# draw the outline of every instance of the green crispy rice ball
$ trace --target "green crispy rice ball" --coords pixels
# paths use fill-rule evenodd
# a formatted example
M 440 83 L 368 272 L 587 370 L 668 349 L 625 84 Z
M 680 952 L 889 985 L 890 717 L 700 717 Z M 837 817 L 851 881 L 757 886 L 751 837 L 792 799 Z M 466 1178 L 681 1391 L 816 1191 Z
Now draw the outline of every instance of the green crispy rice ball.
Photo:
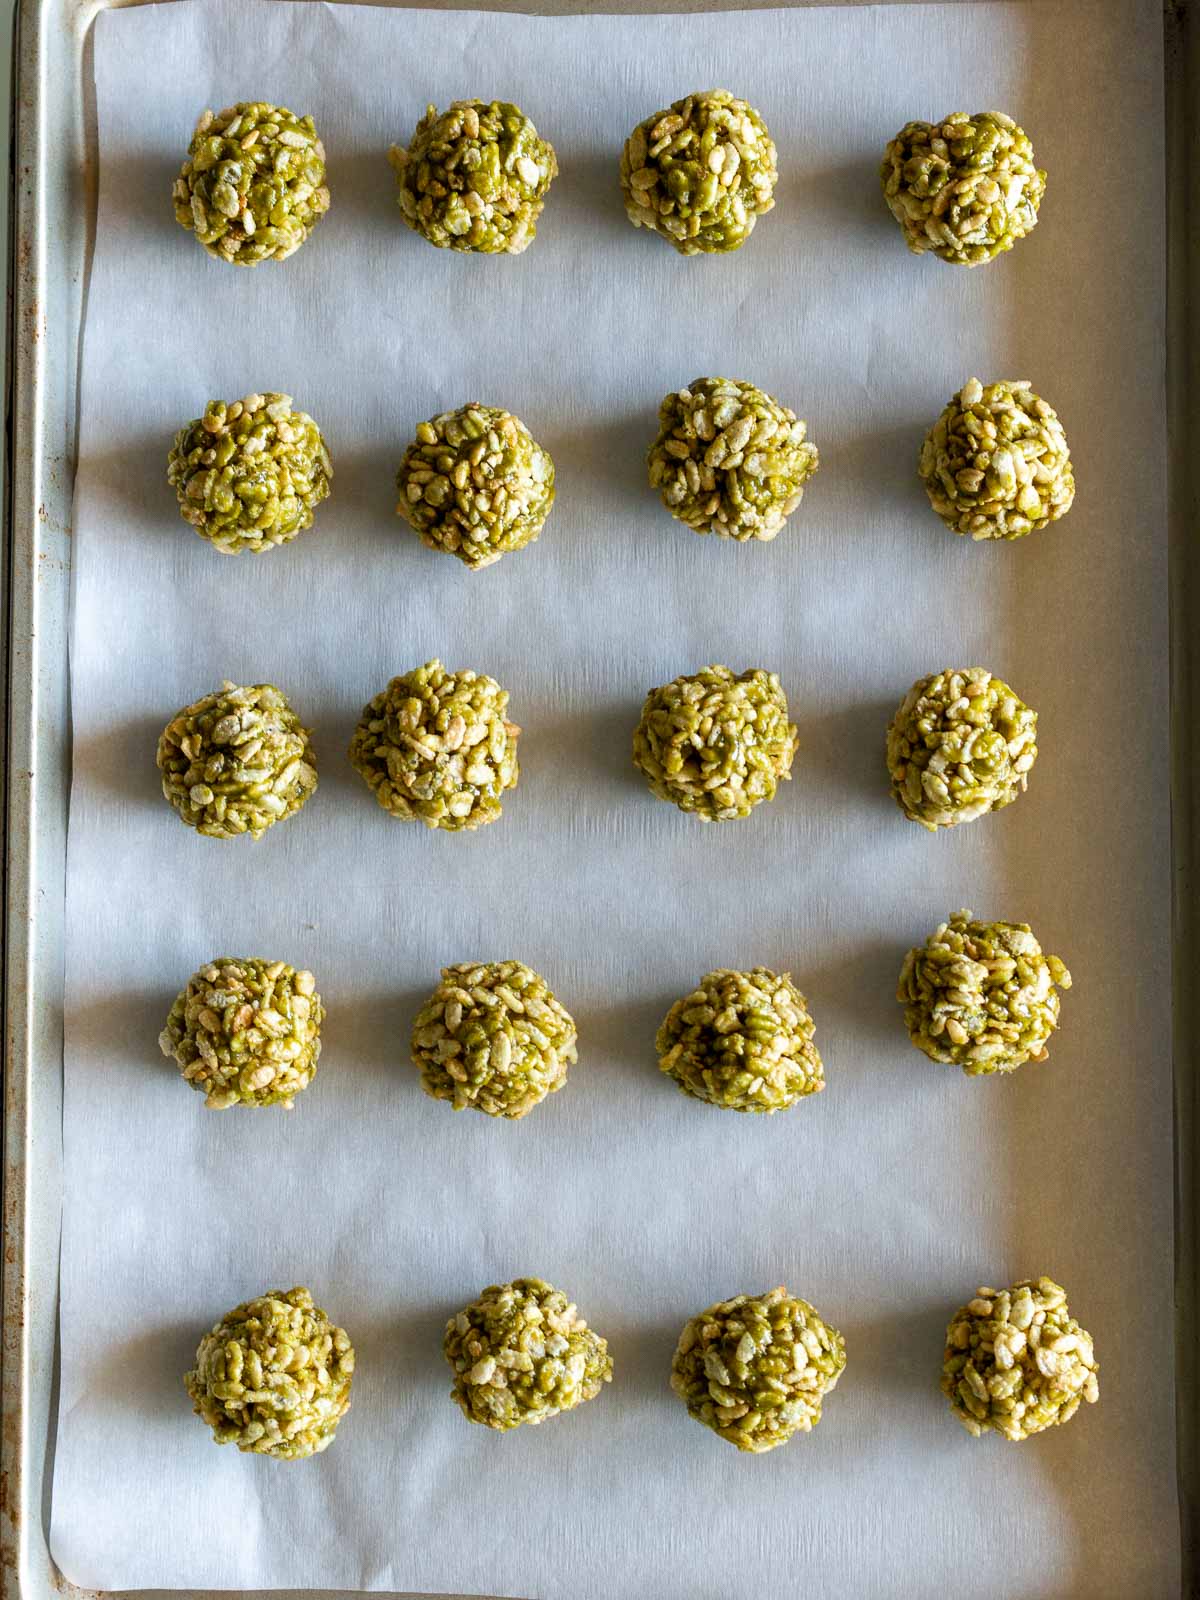
M 818 469 L 818 449 L 806 439 L 807 424 L 751 383 L 723 378 L 696 378 L 685 388 L 667 395 L 659 407 L 659 433 L 648 453 L 649 481 L 673 516 L 700 534 L 712 533 L 741 542 L 772 540 L 801 501 L 804 486 Z
M 1028 774 L 1037 757 L 1037 716 L 1004 681 L 980 667 L 939 671 L 915 682 L 901 704 L 887 731 L 887 760 L 893 796 L 907 817 L 930 830 L 952 827 L 1005 807 L 1026 790 Z
M 823 1397 L 834 1388 L 847 1362 L 843 1336 L 824 1321 L 813 1307 L 780 1286 L 761 1296 L 740 1295 L 710 1307 L 684 1325 L 672 1363 L 671 1387 L 686 1405 L 690 1415 L 742 1451 L 761 1453 L 788 1442 L 797 1431 L 808 1432 L 821 1421 Z
M 1070 1420 L 1083 1400 L 1093 1404 L 1099 1399 L 1098 1368 L 1091 1337 L 1069 1314 L 1065 1290 L 1045 1276 L 998 1291 L 986 1286 L 954 1314 L 948 1327 L 940 1386 L 958 1420 L 976 1438 L 991 1430 L 1017 1442 Z
M 233 403 L 210 401 L 202 416 L 179 430 L 168 457 L 168 482 L 175 491 L 183 518 L 221 553 L 260 552 L 290 541 L 312 524 L 316 507 L 328 496 L 333 474 L 329 454 L 317 424 L 308 414 L 293 409 L 290 395 L 258 392 Z
M 621 158 L 620 177 L 626 212 L 634 227 L 646 227 L 662 235 L 680 254 L 721 253 L 739 249 L 749 237 L 759 217 L 773 208 L 777 171 L 776 148 L 761 117 L 753 107 L 722 89 L 689 95 L 641 122 L 626 141 Z
M 407 150 L 394 145 L 388 155 L 397 177 L 400 210 L 407 225 L 435 246 L 464 252 L 520 254 L 532 242 L 548 190 L 559 169 L 554 150 L 516 104 L 467 100 L 454 102 L 441 114 L 430 104 L 417 126 Z
M 496 1117 L 520 1119 L 565 1083 L 568 1069 L 577 1059 L 575 1023 L 541 976 L 517 960 L 492 963 L 466 963 L 442 969 L 441 981 L 413 1023 L 411 1053 L 427 1095 L 450 1102 L 456 1111 L 468 1107 Z
M 1030 1060 L 1045 1061 L 1049 1038 L 1059 1023 L 1060 989 L 1071 988 L 1072 976 L 1057 956 L 1046 956 L 1027 924 L 976 921 L 969 910 L 962 910 L 930 934 L 924 945 L 908 952 L 898 981 L 897 998 L 905 1007 L 905 1022 L 913 1044 L 935 1062 L 959 1066 L 968 1076 L 1011 1072 Z
M 235 1443 L 239 1450 L 293 1462 L 324 1451 L 333 1441 L 338 1424 L 348 1410 L 355 1359 L 350 1339 L 344 1330 L 332 1324 L 304 1287 L 288 1291 L 272 1290 L 229 1311 L 200 1342 L 193 1367 L 182 1380 L 196 1412 L 211 1429 L 217 1444 Z
M 556 497 L 553 461 L 515 416 L 501 409 L 472 403 L 419 424 L 397 474 L 398 514 L 405 518 L 429 548 L 453 554 L 471 570 L 483 568 L 536 540 Z
M 516 743 L 521 729 L 507 718 L 508 693 L 494 679 L 470 670 L 450 672 L 436 659 L 393 680 L 365 706 L 352 740 L 348 757 L 386 811 L 402 821 L 414 820 L 447 831 L 472 830 L 500 818 L 502 794 L 516 785 L 519 774 Z
M 248 833 L 257 840 L 271 825 L 298 812 L 318 786 L 311 736 L 278 688 L 265 683 L 241 688 L 227 681 L 221 689 L 179 712 L 161 734 L 156 752 L 164 796 L 186 824 L 205 836 L 225 839 Z
M 989 262 L 1033 230 L 1045 187 L 1046 174 L 1035 166 L 1032 146 L 1026 134 L 1011 118 L 998 112 L 957 113 L 937 123 L 910 121 L 886 147 L 880 171 L 885 200 L 901 228 L 909 249 L 917 254 L 931 251 L 943 261 L 970 267 Z
M 243 102 L 214 114 L 210 109 L 200 117 L 172 195 L 176 219 L 216 258 L 239 265 L 255 265 L 264 260 L 283 261 L 301 247 L 331 203 L 325 168 L 325 153 L 310 116 L 297 117 L 289 109 L 262 102 Z
M 1054 410 L 1023 381 L 1001 381 L 985 386 L 972 377 L 950 401 L 927 436 L 920 452 L 918 471 L 932 506 L 950 530 L 976 540 L 1016 540 L 1063 517 L 1074 502 L 1075 482 L 1065 432 Z
M 176 998 L 158 1042 L 164 1056 L 175 1061 L 187 1084 L 205 1094 L 207 1107 L 222 1110 L 236 1105 L 292 1107 L 294 1096 L 306 1088 L 316 1074 L 321 1047 L 319 1033 L 325 1013 L 311 972 L 266 959 L 220 957 L 199 969 Z
M 797 743 L 797 729 L 788 719 L 787 702 L 777 675 L 755 668 L 736 676 L 727 667 L 714 665 L 650 691 L 633 739 L 633 761 L 648 780 L 652 794 L 707 822 L 745 818 L 759 802 L 774 799 L 779 780 L 788 779 Z
M 491 1286 L 447 1323 L 443 1349 L 454 1375 L 451 1395 L 468 1420 L 499 1431 L 541 1423 L 596 1397 L 612 1376 L 613 1365 L 605 1340 L 588 1327 L 566 1295 L 537 1278 L 521 1278 L 501 1286 Z
M 695 991 L 673 1004 L 655 1038 L 660 1067 L 686 1094 L 719 1108 L 771 1114 L 825 1088 L 822 1062 L 814 1043 L 814 1025 L 803 995 L 791 984 L 790 977 L 758 966 L 747 973 L 723 969 L 706 974 Z

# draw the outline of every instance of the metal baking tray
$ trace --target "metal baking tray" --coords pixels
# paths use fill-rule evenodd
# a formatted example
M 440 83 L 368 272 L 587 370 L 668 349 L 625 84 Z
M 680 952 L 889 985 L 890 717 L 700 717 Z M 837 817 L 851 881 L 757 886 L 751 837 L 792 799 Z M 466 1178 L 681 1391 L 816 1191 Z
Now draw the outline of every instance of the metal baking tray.
M 55 1569 L 47 1541 L 56 1413 L 57 1280 L 63 1171 L 61 1137 L 64 890 L 71 732 L 68 690 L 68 629 L 79 344 L 95 205 L 95 122 L 91 83 L 91 26 L 105 0 L 18 0 L 14 54 L 11 255 L 8 265 L 6 426 L 9 473 L 3 562 L 0 566 L 7 716 L 0 729 L 4 813 L 4 1122 L 0 1482 L 0 1596 L 34 1599 L 81 1592 Z M 1196 1133 L 1197 1127 L 1197 872 L 1200 861 L 1200 643 L 1200 403 L 1200 143 L 1194 111 L 1200 100 L 1200 0 L 1167 0 L 1163 13 L 1166 64 L 1168 277 L 1167 375 L 1170 436 L 1170 550 L 1176 1229 L 1177 1415 L 1182 1595 L 1199 1595 L 1200 1399 Z M 678 0 L 609 0 L 608 11 L 688 11 Z M 560 12 L 591 9 L 580 0 L 548 0 L 543 7 L 502 0 L 495 9 Z

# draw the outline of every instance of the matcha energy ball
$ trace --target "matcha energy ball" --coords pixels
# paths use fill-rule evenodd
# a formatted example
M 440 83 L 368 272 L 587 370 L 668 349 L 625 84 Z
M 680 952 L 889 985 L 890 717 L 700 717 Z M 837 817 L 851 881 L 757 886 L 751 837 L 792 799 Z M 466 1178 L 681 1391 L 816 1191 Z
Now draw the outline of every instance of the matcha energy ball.
M 421 423 L 396 475 L 399 498 L 397 513 L 405 518 L 428 547 L 456 555 L 469 569 L 477 570 L 536 540 L 555 499 L 555 473 L 551 458 L 516 417 L 506 411 L 473 403 Z
M 975 1437 L 992 1430 L 1016 1442 L 1070 1420 L 1082 1402 L 1095 1403 L 1099 1397 L 1098 1368 L 1091 1336 L 1070 1316 L 1065 1290 L 1045 1276 L 998 1291 L 986 1286 L 954 1314 L 947 1331 L 941 1387 L 959 1421 Z
M 266 959 L 220 957 L 196 971 L 174 1002 L 159 1041 L 164 1056 L 174 1060 L 191 1087 L 205 1094 L 208 1108 L 222 1110 L 235 1105 L 264 1106 L 279 1104 L 291 1110 L 294 1099 L 315 1077 L 321 1047 L 319 1033 L 325 1013 L 311 972 Z
M 804 486 L 818 469 L 818 450 L 806 439 L 806 423 L 752 384 L 723 378 L 697 378 L 685 388 L 667 395 L 659 407 L 659 433 L 648 453 L 649 480 L 672 515 L 700 534 L 712 533 L 741 542 L 773 540 L 802 498 Z
M 673 1360 L 671 1387 L 685 1403 L 690 1415 L 742 1451 L 762 1453 L 786 1443 L 797 1431 L 808 1432 L 821 1420 L 823 1397 L 833 1390 L 846 1364 L 843 1335 L 822 1320 L 813 1307 L 780 1286 L 761 1296 L 740 1295 L 710 1307 L 684 1325 Z
M 755 668 L 736 676 L 727 667 L 714 665 L 649 692 L 633 741 L 633 761 L 648 780 L 652 794 L 707 822 L 744 818 L 761 801 L 774 799 L 779 780 L 788 779 L 797 742 L 797 728 L 789 722 L 787 702 L 777 675 Z
M 566 1082 L 567 1070 L 577 1060 L 575 1023 L 540 975 L 518 961 L 461 964 L 443 969 L 440 983 L 414 1021 L 411 1043 L 412 1062 L 420 1070 L 423 1088 L 432 1097 L 450 1102 L 456 1111 L 468 1107 L 495 1116 L 518 1120 Z
M 905 1006 L 905 1020 L 912 1043 L 933 1061 L 960 1066 L 969 1076 L 1013 1071 L 1029 1060 L 1045 1061 L 1049 1038 L 1058 1024 L 1060 1004 L 1058 989 L 1071 987 L 1071 975 L 1058 957 L 1045 955 L 1027 924 L 974 921 L 971 911 L 963 909 L 929 935 L 924 945 L 909 951 L 900 974 L 896 998 Z
M 943 670 L 918 680 L 907 693 L 887 731 L 887 760 L 893 796 L 907 817 L 930 830 L 955 826 L 1007 806 L 1026 790 L 1028 774 L 1037 756 L 1037 716 L 1007 684 L 982 667 Z
M 210 109 L 200 117 L 181 171 L 173 186 L 175 219 L 193 234 L 213 257 L 239 265 L 255 265 L 264 260 L 282 261 L 299 249 L 331 203 L 325 168 L 325 153 L 310 116 L 296 117 L 290 110 L 260 102 L 243 102 L 214 114 Z
M 976 541 L 1018 539 L 1064 516 L 1074 500 L 1075 482 L 1065 432 L 1054 410 L 1023 381 L 1001 381 L 985 386 L 972 377 L 950 401 L 927 436 L 920 452 L 918 471 L 933 508 L 951 530 Z
M 419 122 L 407 150 L 394 145 L 388 155 L 397 177 L 400 210 L 407 225 L 435 246 L 466 252 L 520 254 L 532 242 L 548 189 L 558 170 L 555 152 L 517 105 L 496 101 L 455 101 L 441 114 L 431 104 Z
M 468 1420 L 502 1432 L 524 1424 L 537 1424 L 595 1398 L 611 1379 L 613 1364 L 605 1340 L 588 1327 L 566 1295 L 538 1278 L 522 1278 L 501 1286 L 491 1286 L 447 1323 L 443 1349 L 454 1375 L 452 1396 Z
M 393 680 L 365 706 L 350 746 L 349 759 L 385 810 L 402 821 L 415 820 L 446 831 L 472 830 L 501 816 L 501 796 L 518 781 L 517 739 L 521 729 L 507 719 L 508 692 L 488 676 L 468 670 L 451 673 L 436 659 Z
M 973 266 L 989 262 L 1034 229 L 1047 175 L 1035 167 L 1031 141 L 1012 119 L 998 112 L 956 113 L 933 124 L 921 121 L 909 122 L 886 147 L 880 173 L 884 196 L 903 233 L 910 250 L 917 254 L 931 251 L 945 262 Z
M 332 1442 L 339 1422 L 349 1408 L 355 1354 L 346 1331 L 332 1324 L 304 1287 L 288 1291 L 272 1290 L 229 1311 L 200 1342 L 193 1369 L 183 1379 L 194 1410 L 212 1430 L 217 1444 L 235 1443 L 239 1450 L 293 1462 L 324 1451 Z
M 257 840 L 271 825 L 298 812 L 318 785 L 311 737 L 279 689 L 265 683 L 241 688 L 227 681 L 221 689 L 179 712 L 161 734 L 156 754 L 164 794 L 184 823 L 207 836 L 225 839 L 248 833 Z
M 689 95 L 641 122 L 625 142 L 619 174 L 627 215 L 634 226 L 655 230 L 683 255 L 738 250 L 749 237 L 758 218 L 772 208 L 777 177 L 776 150 L 761 116 L 753 107 L 722 89 Z
M 814 1025 L 803 995 L 791 983 L 790 976 L 759 967 L 746 972 L 719 969 L 704 975 L 697 990 L 674 1003 L 655 1038 L 660 1067 L 686 1094 L 716 1107 L 745 1112 L 775 1113 L 824 1088 L 823 1064 L 814 1043 Z
M 316 507 L 328 496 L 333 474 L 329 454 L 317 424 L 305 413 L 293 410 L 291 396 L 278 393 L 253 394 L 233 403 L 210 401 L 203 416 L 187 424 L 177 435 L 168 457 L 168 482 L 176 493 L 183 518 L 221 553 L 260 552 L 288 542 L 311 525 Z

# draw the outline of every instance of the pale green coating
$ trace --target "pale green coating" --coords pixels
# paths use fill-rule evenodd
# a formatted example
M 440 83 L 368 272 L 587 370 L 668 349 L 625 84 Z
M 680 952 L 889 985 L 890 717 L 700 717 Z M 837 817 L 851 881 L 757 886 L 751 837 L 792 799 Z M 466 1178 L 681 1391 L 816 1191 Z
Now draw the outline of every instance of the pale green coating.
M 355 1360 L 350 1338 L 314 1304 L 308 1290 L 298 1286 L 288 1291 L 272 1290 L 233 1309 L 199 1342 L 195 1366 L 182 1380 L 196 1412 L 212 1430 L 217 1444 L 235 1443 L 239 1450 L 293 1462 L 324 1451 L 333 1441 L 338 1424 L 348 1410 Z
M 211 256 L 239 265 L 255 265 L 264 260 L 283 261 L 302 245 L 331 203 L 325 179 L 325 153 L 310 116 L 297 117 L 289 109 L 262 102 L 243 102 L 218 112 L 205 111 L 198 121 L 183 168 L 173 187 L 176 221 L 193 233 Z
M 711 533 L 737 541 L 772 540 L 801 501 L 804 486 L 818 469 L 818 449 L 806 439 L 806 422 L 750 383 L 723 378 L 696 378 L 685 388 L 667 395 L 659 407 L 659 433 L 648 453 L 649 480 L 672 515 L 700 534 Z
M 940 1386 L 960 1422 L 975 1438 L 990 1430 L 1017 1442 L 1072 1419 L 1081 1402 L 1094 1403 L 1099 1399 L 1098 1368 L 1091 1336 L 1070 1316 L 1065 1290 L 1045 1276 L 998 1291 L 986 1286 L 953 1315 L 948 1328 Z
M 407 150 L 395 145 L 388 154 L 398 180 L 400 209 L 406 224 L 433 245 L 462 252 L 519 254 L 531 244 L 550 184 L 559 170 L 554 150 L 517 105 L 496 101 L 486 103 L 474 100 L 455 101 L 441 114 L 432 104 L 418 123 Z
M 206 1095 L 207 1107 L 222 1110 L 238 1104 L 250 1106 L 283 1105 L 286 1109 L 315 1076 L 321 1048 L 319 1032 L 325 1014 L 312 972 L 261 958 L 220 957 L 197 970 L 173 1004 L 159 1042 L 163 1054 L 177 1064 L 187 1084 Z
M 414 820 L 447 831 L 471 830 L 496 820 L 501 814 L 501 796 L 518 781 L 517 740 L 521 729 L 507 718 L 508 693 L 494 679 L 470 670 L 450 672 L 436 659 L 395 679 L 366 705 L 350 745 L 349 760 L 373 791 L 380 805 L 400 821 Z
M 1037 757 L 1037 716 L 1005 682 L 979 666 L 938 672 L 916 681 L 901 704 L 887 731 L 887 760 L 893 796 L 907 817 L 930 830 L 955 826 L 1006 806 L 1026 790 L 1028 774 Z
M 956 113 L 935 124 L 919 121 L 909 122 L 886 148 L 880 171 L 884 196 L 913 253 L 933 252 L 943 261 L 970 267 L 989 262 L 1034 229 L 1047 175 L 1034 164 L 1032 145 L 1024 132 L 1010 117 L 998 112 Z
M 465 964 L 442 968 L 441 981 L 414 1021 L 411 1043 L 412 1062 L 420 1070 L 423 1088 L 432 1097 L 450 1102 L 456 1111 L 469 1107 L 493 1116 L 518 1120 L 566 1082 L 567 1070 L 577 1060 L 575 1023 L 541 976 L 518 961 Z
M 961 910 L 936 929 L 923 944 L 907 954 L 897 986 L 897 998 L 905 1007 L 905 1021 L 912 1043 L 933 1061 L 958 1066 L 970 1076 L 1014 1071 L 1028 1060 L 1045 1061 L 1049 1038 L 1058 1024 L 1060 1005 L 1059 989 L 1071 988 L 1071 974 L 1056 956 L 1046 956 L 1027 924 L 976 921 L 969 910 Z
M 779 780 L 788 779 L 797 743 L 797 728 L 789 722 L 787 702 L 777 675 L 755 668 L 736 676 L 726 666 L 714 665 L 649 692 L 633 741 L 633 760 L 648 780 L 652 793 L 706 822 L 745 818 L 759 802 L 774 799 Z
M 759 966 L 747 972 L 719 969 L 706 974 L 695 991 L 673 1004 L 655 1038 L 660 1067 L 686 1094 L 719 1108 L 771 1114 L 825 1088 L 822 1062 L 814 1043 L 814 1024 L 803 995 L 792 984 L 789 976 Z
M 304 728 L 282 692 L 268 684 L 239 687 L 227 681 L 221 689 L 177 713 L 159 738 L 157 756 L 164 796 L 186 824 L 205 836 L 226 839 L 248 833 L 256 839 L 272 825 L 297 813 L 317 787 L 316 763 L 309 730 Z
M 1064 516 L 1074 500 L 1075 482 L 1065 433 L 1055 411 L 1023 381 L 1001 381 L 985 386 L 972 377 L 950 401 L 924 441 L 917 466 L 932 506 L 949 528 L 976 541 L 1020 538 Z
M 443 1349 L 455 1377 L 451 1394 L 468 1420 L 502 1432 L 524 1424 L 537 1424 L 595 1398 L 612 1376 L 613 1364 L 604 1339 L 589 1328 L 565 1294 L 537 1278 L 521 1278 L 501 1286 L 491 1286 L 447 1323 Z
M 632 224 L 659 232 L 680 254 L 723 253 L 739 249 L 749 237 L 759 217 L 773 208 L 777 169 L 776 148 L 761 117 L 753 107 L 722 89 L 689 95 L 641 122 L 629 137 L 622 152 L 620 176 L 626 212 Z
M 329 494 L 333 474 L 329 455 L 319 428 L 310 415 L 294 410 L 288 394 L 255 393 L 235 402 L 210 401 L 203 414 L 178 432 L 168 457 L 168 482 L 176 493 L 183 518 L 221 553 L 259 552 L 289 542 L 312 524 L 315 509 Z
M 397 472 L 398 510 L 430 548 L 451 553 L 474 571 L 536 540 L 555 499 L 555 473 L 551 458 L 516 417 L 501 409 L 472 403 L 420 424 Z
M 806 1302 L 790 1295 L 782 1285 L 761 1296 L 740 1295 L 710 1307 L 684 1325 L 672 1364 L 671 1387 L 685 1403 L 690 1415 L 742 1451 L 761 1453 L 786 1443 L 797 1431 L 808 1432 L 821 1421 L 823 1397 L 834 1388 L 846 1363 L 844 1338 Z

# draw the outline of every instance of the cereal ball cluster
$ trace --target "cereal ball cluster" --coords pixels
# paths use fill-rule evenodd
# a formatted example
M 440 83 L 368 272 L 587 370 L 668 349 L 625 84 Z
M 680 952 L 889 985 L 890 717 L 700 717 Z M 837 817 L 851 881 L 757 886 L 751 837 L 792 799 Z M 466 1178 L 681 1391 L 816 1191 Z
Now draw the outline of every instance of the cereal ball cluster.
M 1075 482 L 1065 433 L 1055 411 L 1023 381 L 1001 381 L 985 386 L 972 377 L 950 401 L 925 439 L 919 458 L 919 473 L 933 508 L 951 530 L 976 540 L 1016 540 L 1063 517 L 1074 502 Z
M 818 449 L 806 439 L 806 422 L 750 383 L 722 378 L 698 378 L 685 388 L 667 395 L 659 406 L 659 433 L 648 454 L 649 480 L 672 515 L 700 534 L 711 533 L 741 542 L 772 540 L 801 501 L 804 486 L 818 469 Z
M 688 96 L 641 122 L 626 141 L 621 158 L 620 177 L 627 216 L 634 225 L 658 232 L 683 255 L 735 251 L 748 239 L 758 218 L 774 206 L 773 192 L 777 178 L 776 148 L 758 111 L 726 91 L 717 89 Z
M 324 1451 L 332 1442 L 339 1422 L 349 1408 L 355 1354 L 346 1331 L 333 1325 L 303 1286 L 286 1291 L 272 1290 L 231 1310 L 200 1342 L 193 1369 L 183 1377 L 194 1410 L 212 1430 L 217 1444 L 235 1443 L 239 1450 L 293 1462 Z
M 365 706 L 350 746 L 349 759 L 373 791 L 380 805 L 398 820 L 413 820 L 448 831 L 470 830 L 494 821 L 501 815 L 501 798 L 518 780 L 517 739 L 521 729 L 507 719 L 508 692 L 488 676 L 468 670 L 451 673 L 436 659 L 393 680 Z
M 275 960 L 221 957 L 198 970 L 175 1000 L 158 1041 L 164 1056 L 174 1060 L 191 1087 L 204 1093 L 207 1107 L 220 1110 L 239 1104 L 253 1106 L 280 1104 L 291 1110 L 294 1097 L 315 1077 L 321 1047 L 319 1032 L 325 1014 L 312 973 Z
M 611 1379 L 613 1366 L 605 1340 L 588 1327 L 566 1295 L 537 1278 L 522 1278 L 501 1286 L 491 1286 L 447 1323 L 443 1349 L 454 1374 L 452 1396 L 468 1420 L 502 1432 L 524 1424 L 537 1424 L 595 1398 Z
M 887 761 L 893 795 L 907 817 L 932 831 L 969 821 L 1010 804 L 1026 788 L 1028 774 L 1036 759 L 1037 714 L 1020 700 L 1010 686 L 981 667 L 939 671 L 917 681 L 909 691 L 887 730 Z
M 187 825 L 207 836 L 225 839 L 247 833 L 258 839 L 270 826 L 298 812 L 318 786 L 312 738 L 277 687 L 265 684 L 241 687 L 227 681 L 221 689 L 177 713 L 159 738 L 157 756 L 164 796 Z
M 297 117 L 289 109 L 260 102 L 240 103 L 219 112 L 205 111 L 198 121 L 185 161 L 172 191 L 176 220 L 192 233 L 213 257 L 239 265 L 255 265 L 264 260 L 282 261 L 299 249 L 330 205 L 330 193 L 325 181 L 325 153 L 310 116 Z
M 411 1039 L 412 1060 L 420 1071 L 424 1089 L 432 1097 L 450 1102 L 456 1111 L 468 1107 L 495 1116 L 518 1120 L 565 1083 L 568 1069 L 577 1059 L 575 1023 L 540 975 L 518 961 L 453 965 L 442 970 L 441 981 L 415 1020 Z
M 516 104 L 468 100 L 454 102 L 441 114 L 431 104 L 419 122 L 407 150 L 394 146 L 388 155 L 397 175 L 400 209 L 407 225 L 435 246 L 466 252 L 520 254 L 532 242 L 550 183 L 559 171 L 554 150 Z
M 814 1024 L 803 995 L 791 984 L 790 977 L 758 966 L 747 973 L 720 969 L 704 975 L 696 991 L 674 1003 L 656 1037 L 660 1068 L 688 1095 L 720 1108 L 770 1114 L 824 1088 L 823 1064 L 814 1043 Z
M 934 1061 L 958 1066 L 970 1076 L 1014 1071 L 1028 1060 L 1045 1061 L 1049 1038 L 1059 1023 L 1060 990 L 1071 987 L 1071 975 L 1057 956 L 1046 956 L 1027 924 L 976 921 L 969 910 L 962 910 L 930 934 L 924 945 L 908 952 L 898 981 L 897 998 L 905 1007 L 905 1020 L 912 1043 Z
M 397 474 L 398 510 L 429 548 L 449 552 L 475 571 L 536 540 L 555 499 L 554 462 L 518 419 L 507 411 L 473 403 L 420 424 Z
M 333 473 L 329 454 L 317 424 L 308 414 L 293 410 L 291 396 L 277 393 L 255 394 L 232 403 L 210 401 L 203 416 L 179 430 L 168 457 L 168 482 L 176 493 L 183 518 L 222 553 L 259 552 L 288 542 L 312 524 L 316 507 L 329 495 Z
M 647 778 L 652 794 L 707 822 L 744 818 L 760 801 L 774 799 L 779 780 L 788 779 L 797 743 L 797 729 L 788 719 L 787 702 L 777 675 L 755 668 L 736 676 L 727 667 L 714 665 L 649 692 L 633 742 L 633 761 Z
M 954 1314 L 947 1331 L 941 1386 L 961 1424 L 976 1438 L 991 1429 L 1016 1442 L 1070 1420 L 1083 1400 L 1093 1404 L 1098 1398 L 1098 1366 L 1091 1337 L 1069 1314 L 1065 1290 L 1045 1276 L 999 1291 L 981 1286 L 972 1300 Z
M 686 1405 L 691 1416 L 743 1451 L 761 1453 L 786 1443 L 797 1431 L 809 1432 L 821 1419 L 823 1397 L 833 1390 L 846 1364 L 843 1335 L 822 1320 L 813 1307 L 780 1286 L 761 1296 L 740 1295 L 712 1306 L 684 1326 L 673 1360 L 671 1386 Z
M 1011 118 L 999 112 L 957 113 L 937 123 L 910 121 L 887 146 L 880 170 L 885 200 L 900 225 L 909 249 L 915 253 L 930 251 L 948 263 L 974 266 L 990 261 L 1034 229 L 1047 174 L 1035 167 L 1031 142 Z

